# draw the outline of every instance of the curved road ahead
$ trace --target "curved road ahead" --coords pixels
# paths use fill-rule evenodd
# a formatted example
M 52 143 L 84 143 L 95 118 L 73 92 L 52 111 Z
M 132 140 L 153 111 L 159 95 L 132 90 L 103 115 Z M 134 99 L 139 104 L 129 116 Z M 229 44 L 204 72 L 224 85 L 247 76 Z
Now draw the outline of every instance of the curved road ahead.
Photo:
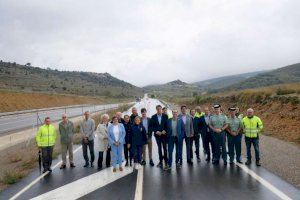
M 106 168 L 100 171 L 95 168 L 83 168 L 84 161 L 83 160 L 80 145 L 75 150 L 75 160 L 77 167 L 73 169 L 68 168 L 64 170 L 59 170 L 60 161 L 54 162 L 53 172 L 49 174 L 40 175 L 38 169 L 18 183 L 0 193 L 0 199 L 61 199 L 65 200 L 72 199 L 112 199 L 129 200 L 133 199 L 138 200 L 159 200 L 176 199 L 180 200 L 203 199 L 215 199 L 219 200 L 231 199 L 255 200 L 268 199 L 272 200 L 283 199 L 300 199 L 300 194 L 299 190 L 268 171 L 263 167 L 257 167 L 254 165 L 247 167 L 245 165 L 235 164 L 231 166 L 215 166 L 204 161 L 204 155 L 202 154 L 202 162 L 198 163 L 194 160 L 194 166 L 187 166 L 185 159 L 182 169 L 176 170 L 174 167 L 169 173 L 157 167 L 150 167 L 148 164 L 143 168 L 137 171 L 128 167 L 122 172 L 113 173 L 111 168 Z M 154 114 L 156 105 L 160 103 L 158 100 L 152 99 L 147 100 L 143 98 L 142 102 L 136 104 L 135 106 L 139 109 L 143 107 L 147 107 L 149 116 Z M 154 161 L 157 165 L 158 160 L 156 143 L 153 138 L 153 149 Z

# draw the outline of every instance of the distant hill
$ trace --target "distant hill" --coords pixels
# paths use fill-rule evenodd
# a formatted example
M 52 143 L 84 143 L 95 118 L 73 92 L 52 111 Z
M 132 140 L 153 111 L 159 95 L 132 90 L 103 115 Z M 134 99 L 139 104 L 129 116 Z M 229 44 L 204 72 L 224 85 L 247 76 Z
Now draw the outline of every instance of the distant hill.
M 202 81 L 196 82 L 194 84 L 202 88 L 203 90 L 208 91 L 218 90 L 229 86 L 240 82 L 247 79 L 248 78 L 255 76 L 262 73 L 267 72 L 265 71 L 256 71 L 258 72 L 253 72 L 240 74 L 227 76 L 220 77 L 206 80 Z
M 116 78 L 107 73 L 78 72 L 76 71 L 63 71 L 48 69 L 50 68 L 45 69 L 30 66 L 30 64 L 22 65 L 14 63 L 0 61 L 0 89 L 22 91 L 31 91 L 53 93 L 59 93 L 79 95 L 100 96 L 123 97 L 139 96 L 143 94 L 143 89 L 137 87 L 131 84 Z
M 274 70 L 270 71 L 256 75 L 240 82 L 229 86 L 223 89 L 226 90 L 239 90 L 243 89 L 256 88 L 275 85 L 279 84 L 294 83 L 299 82 L 300 84 L 300 63 L 295 64 L 284 67 Z
M 151 85 L 143 87 L 147 92 L 151 93 L 155 93 L 156 95 L 163 96 L 169 96 L 188 97 L 198 95 L 201 91 L 199 87 L 193 84 L 189 84 L 184 82 L 180 80 L 177 80 L 162 84 Z

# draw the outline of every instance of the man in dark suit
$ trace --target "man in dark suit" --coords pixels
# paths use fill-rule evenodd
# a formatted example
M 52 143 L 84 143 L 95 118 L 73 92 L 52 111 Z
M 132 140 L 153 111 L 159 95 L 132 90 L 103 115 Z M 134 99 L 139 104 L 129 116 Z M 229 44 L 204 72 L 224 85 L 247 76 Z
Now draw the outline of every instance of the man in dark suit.
M 199 127 L 201 134 L 202 139 L 204 144 L 204 149 L 207 155 L 206 161 L 209 162 L 210 162 L 211 158 L 211 152 L 214 156 L 214 148 L 215 150 L 214 143 L 212 137 L 212 131 L 209 127 L 210 112 L 208 107 L 204 108 L 204 110 L 205 114 L 200 117 L 199 122 Z
M 147 142 L 143 147 L 142 155 L 142 159 L 141 163 L 142 165 L 146 165 L 146 149 L 148 146 L 148 150 L 149 162 L 151 166 L 155 166 L 154 165 L 152 158 L 152 131 L 151 133 L 149 127 L 150 123 L 150 119 L 151 118 L 147 117 L 147 110 L 144 108 L 142 108 L 141 111 L 141 115 L 142 115 L 141 119 L 141 123 L 145 129 L 146 130 L 147 138 Z
M 156 107 L 157 113 L 151 117 L 150 124 L 150 131 L 151 133 L 154 132 L 155 139 L 158 146 L 159 160 L 160 160 L 157 166 L 158 167 L 163 167 L 163 158 L 165 162 L 166 165 L 167 163 L 167 125 L 168 117 L 167 115 L 162 113 L 162 107 L 161 105 L 157 105 Z M 163 150 L 163 155 L 162 152 L 162 148 Z
M 134 121 L 135 117 L 139 116 L 138 115 L 137 108 L 136 107 L 132 107 L 132 114 L 130 116 L 130 120 L 131 124 L 134 124 Z
M 192 153 L 193 148 L 193 144 L 195 144 L 195 153 L 197 158 L 197 162 L 199 162 L 201 161 L 200 156 L 200 135 L 199 124 L 199 120 L 200 118 L 195 115 L 196 113 L 195 109 L 191 109 L 190 111 L 190 115 L 192 119 L 193 126 L 194 132 L 194 134 L 191 140 L 191 149 L 190 147 L 191 153 L 191 159 L 193 159 L 193 151 Z

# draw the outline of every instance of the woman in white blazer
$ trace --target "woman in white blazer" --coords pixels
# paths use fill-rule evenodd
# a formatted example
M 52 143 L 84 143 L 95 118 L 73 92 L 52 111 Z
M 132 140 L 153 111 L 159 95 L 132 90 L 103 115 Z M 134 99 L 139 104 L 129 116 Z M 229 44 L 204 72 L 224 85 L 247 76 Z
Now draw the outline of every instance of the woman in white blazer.
M 108 143 L 108 136 L 107 132 L 109 124 L 109 115 L 107 114 L 103 114 L 101 117 L 100 124 L 97 126 L 96 133 L 98 141 L 98 149 L 99 153 L 98 160 L 98 170 L 100 170 L 102 169 L 103 157 L 104 152 L 106 152 L 106 167 L 109 167 L 110 165 L 110 149 Z

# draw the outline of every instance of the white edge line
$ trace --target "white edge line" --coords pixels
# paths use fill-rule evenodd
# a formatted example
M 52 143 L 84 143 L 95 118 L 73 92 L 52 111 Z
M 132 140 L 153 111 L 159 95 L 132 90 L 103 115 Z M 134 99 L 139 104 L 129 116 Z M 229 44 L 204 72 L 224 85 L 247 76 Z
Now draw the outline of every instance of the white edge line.
M 258 181 L 268 189 L 280 198 L 284 200 L 292 200 L 291 198 L 278 189 L 270 183 L 261 177 L 253 171 L 247 167 L 241 164 L 237 163 L 235 164 L 248 174 Z
M 142 168 L 138 170 L 137 180 L 136 185 L 135 196 L 134 200 L 142 200 L 143 194 L 143 169 L 144 171 L 143 166 Z
M 33 181 L 17 193 L 12 197 L 11 196 L 10 200 L 14 200 L 18 198 L 18 197 L 29 189 L 40 180 L 45 177 L 45 176 L 49 174 L 49 171 L 45 172 L 47 173 L 44 173 L 38 177 Z M 57 168 L 60 164 L 61 166 L 62 161 L 60 161 L 55 165 L 54 165 L 52 169 L 53 169 Z M 73 153 L 75 154 L 76 152 L 82 148 L 82 146 L 80 146 L 74 150 Z

